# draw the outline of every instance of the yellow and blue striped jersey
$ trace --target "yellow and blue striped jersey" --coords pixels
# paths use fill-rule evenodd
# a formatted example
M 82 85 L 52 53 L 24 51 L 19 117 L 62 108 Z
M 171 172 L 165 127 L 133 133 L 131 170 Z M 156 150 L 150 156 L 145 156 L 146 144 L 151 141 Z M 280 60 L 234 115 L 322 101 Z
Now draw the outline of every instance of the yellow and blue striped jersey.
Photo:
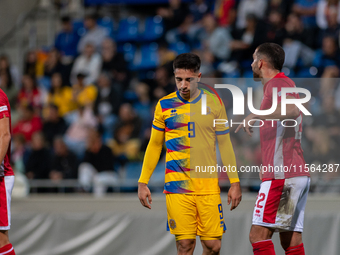
M 216 150 L 216 135 L 225 135 L 229 133 L 229 126 L 226 124 L 214 126 L 214 119 L 220 119 L 227 120 L 226 112 L 223 103 L 220 102 L 215 95 L 206 94 L 207 106 L 207 114 L 203 116 L 201 112 L 202 106 L 202 95 L 206 93 L 200 89 L 200 94 L 194 99 L 187 101 L 180 96 L 179 92 L 172 93 L 160 99 L 156 106 L 152 128 L 165 133 L 166 159 L 165 180 L 164 193 L 210 194 L 220 193 L 217 174 L 212 176 L 209 172 L 198 172 L 197 169 L 217 165 Z

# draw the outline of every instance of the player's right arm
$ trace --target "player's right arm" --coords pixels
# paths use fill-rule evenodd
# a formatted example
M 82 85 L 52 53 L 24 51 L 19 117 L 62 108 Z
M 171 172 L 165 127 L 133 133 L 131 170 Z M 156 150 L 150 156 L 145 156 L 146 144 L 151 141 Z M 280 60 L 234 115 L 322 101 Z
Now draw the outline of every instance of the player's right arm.
M 151 209 L 152 200 L 151 197 L 151 193 L 147 185 L 155 168 L 156 168 L 162 149 L 164 141 L 165 133 L 165 125 L 162 113 L 162 111 L 159 101 L 155 110 L 155 114 L 153 122 L 150 140 L 145 153 L 141 174 L 138 183 L 138 196 L 142 205 L 147 208 Z

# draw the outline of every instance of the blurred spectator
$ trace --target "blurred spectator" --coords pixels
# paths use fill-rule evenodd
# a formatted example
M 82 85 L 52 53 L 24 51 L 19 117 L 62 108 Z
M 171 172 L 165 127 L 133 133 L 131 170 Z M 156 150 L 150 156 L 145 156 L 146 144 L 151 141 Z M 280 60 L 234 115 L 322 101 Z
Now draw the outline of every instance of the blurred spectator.
M 10 104 L 13 109 L 17 101 L 17 94 L 18 92 L 13 82 L 9 73 L 10 72 L 8 72 L 4 70 L 0 70 L 0 88 L 4 91 L 8 98 Z
M 80 164 L 78 172 L 79 180 L 80 183 L 86 191 L 90 191 L 91 186 L 93 186 L 94 196 L 101 196 L 105 194 L 107 187 L 112 186 L 118 183 L 118 178 L 117 174 L 113 171 L 114 159 L 112 152 L 109 147 L 108 147 L 102 143 L 101 136 L 96 130 L 90 130 L 87 141 L 87 147 L 84 158 L 83 163 Z
M 254 14 L 248 14 L 246 21 L 246 29 L 240 29 L 234 32 L 234 40 L 230 44 L 230 48 L 232 49 L 231 60 L 236 61 L 240 63 L 245 60 L 251 61 L 253 53 L 258 46 L 266 40 L 266 30 L 262 28 L 265 25 L 260 22 Z
M 97 97 L 98 92 L 96 87 L 92 84 L 85 86 L 86 75 L 82 73 L 78 73 L 77 76 L 77 83 L 72 85 L 73 100 L 80 106 L 92 106 Z
M 203 40 L 204 44 L 208 51 L 209 51 L 219 60 L 225 60 L 229 58 L 230 54 L 230 50 L 229 46 L 232 40 L 232 38 L 228 29 L 222 27 L 218 27 L 216 20 L 212 14 L 208 14 L 204 16 L 202 23 L 203 23 L 204 32 L 201 36 L 201 40 Z
M 62 55 L 62 56 L 64 60 L 66 56 L 70 59 L 65 62 L 69 62 L 73 60 L 77 55 L 77 46 L 80 38 L 77 32 L 73 28 L 71 17 L 65 16 L 61 18 L 61 24 L 62 28 L 61 32 L 58 34 L 55 40 L 55 48 L 59 50 Z
M 291 40 L 298 41 L 311 48 L 315 48 L 316 40 L 315 36 L 310 28 L 306 28 L 302 22 L 300 16 L 294 13 L 292 13 L 287 17 L 287 21 L 285 27 L 287 33 L 285 37 Z
M 13 136 L 11 150 L 11 159 L 14 163 L 15 169 L 15 173 L 20 173 L 24 174 L 25 172 L 25 162 L 27 161 L 28 151 L 26 144 L 25 136 L 21 134 L 17 134 Z
M 18 95 L 18 101 L 19 105 L 31 105 L 34 107 L 40 107 L 42 104 L 41 94 L 37 87 L 36 81 L 34 77 L 30 75 L 26 74 L 22 76 L 22 87 Z
M 313 62 L 313 65 L 318 68 L 318 73 L 322 74 L 326 67 L 334 66 L 335 67 L 339 68 L 340 66 L 340 54 L 339 49 L 336 43 L 336 39 L 335 38 L 330 36 L 327 36 L 323 38 L 322 43 L 322 49 L 317 51 Z
M 47 58 L 44 64 L 44 76 L 49 77 L 51 77 L 54 73 L 59 72 L 57 73 L 62 73 L 64 68 L 60 61 L 60 55 L 57 49 L 51 49 L 48 53 Z
M 12 65 L 10 65 L 9 59 L 7 55 L 1 55 L 0 58 L 0 73 L 7 73 L 8 77 L 8 80 L 13 84 L 16 89 L 18 89 L 20 84 L 20 77 L 18 69 Z
M 173 51 L 169 49 L 168 50 L 168 45 L 165 43 L 161 43 L 158 48 L 159 64 L 161 66 L 173 61 L 175 59 L 176 55 L 177 54 Z
M 107 31 L 106 29 L 97 25 L 96 17 L 97 16 L 93 14 L 89 14 L 85 16 L 84 21 L 84 25 L 87 30 L 86 35 L 82 36 L 78 44 L 78 52 L 80 53 L 84 52 L 85 49 L 88 44 L 92 44 L 94 46 L 94 50 L 98 51 L 99 53 L 101 45 L 104 39 L 108 36 Z
M 282 15 L 282 13 L 276 10 L 274 10 L 269 12 L 268 25 L 266 37 L 268 42 L 272 42 L 278 44 L 282 46 L 286 33 L 284 26 L 284 21 Z
M 41 130 L 42 128 L 42 123 L 40 117 L 36 116 L 35 116 L 33 107 L 31 105 L 27 105 L 20 108 L 22 112 L 22 118 L 18 122 L 13 128 L 13 132 L 12 130 L 13 135 L 17 134 L 21 134 L 25 136 L 26 141 L 30 142 L 33 134 L 34 133 Z
M 123 165 L 128 161 L 137 159 L 141 143 L 139 138 L 141 129 L 141 121 L 130 104 L 126 103 L 120 107 L 119 112 L 119 121 L 115 128 L 114 135 L 114 140 L 109 143 L 114 155 L 119 161 Z
M 51 157 L 50 152 L 45 146 L 45 142 L 42 133 L 38 132 L 37 132 L 32 135 L 32 141 L 31 145 L 32 151 L 29 156 L 27 161 L 26 168 L 26 174 L 27 178 L 32 179 L 48 179 L 50 170 Z
M 47 102 L 55 105 L 58 107 L 60 116 L 64 116 L 70 112 L 74 110 L 76 110 L 77 106 L 76 102 L 73 99 L 73 95 L 72 88 L 68 86 L 63 86 L 62 79 L 60 73 L 55 73 L 52 75 L 51 82 L 51 88 L 49 94 L 48 92 L 48 97 Z
M 51 170 L 49 176 L 51 180 L 55 180 L 57 181 L 63 179 L 76 179 L 78 174 L 78 160 L 76 156 L 70 151 L 69 151 L 64 142 L 62 138 L 63 137 L 57 137 L 54 139 L 53 146 L 54 152 L 52 156 L 51 165 Z
M 329 10 L 327 16 L 327 27 L 321 31 L 321 35 L 319 37 L 320 40 L 327 36 L 332 36 L 337 39 L 337 44 L 338 46 L 339 38 L 340 23 L 338 20 L 339 13 L 338 15 L 339 10 L 335 8 L 333 8 Z
M 51 145 L 52 147 L 54 138 L 59 135 L 64 135 L 67 129 L 67 126 L 65 120 L 61 117 L 59 115 L 57 106 L 51 103 L 48 107 L 48 115 L 43 124 L 43 128 L 42 131 L 47 142 L 50 147 Z
M 265 0 L 240 0 L 237 11 L 237 17 L 236 26 L 238 29 L 242 29 L 246 28 L 247 24 L 247 18 L 250 14 L 254 15 L 257 19 L 260 19 L 264 18 L 265 11 L 267 6 L 267 1 Z
M 312 27 L 316 26 L 316 16 L 315 18 L 316 13 L 316 9 L 318 1 L 319 0 L 295 0 L 295 2 L 293 6 L 293 12 L 294 12 L 302 17 L 302 21 L 306 27 Z
M 329 20 L 330 18 L 336 21 L 336 23 L 340 23 L 340 7 L 339 0 L 319 0 L 317 6 L 316 18 L 317 24 L 320 29 L 327 29 L 329 26 Z M 336 16 L 331 18 L 330 16 Z
M 190 13 L 193 17 L 193 21 L 194 23 L 200 21 L 206 13 L 207 14 L 210 10 L 210 3 L 209 1 L 201 0 L 195 0 L 193 3 L 189 4 L 189 11 Z
M 65 143 L 70 150 L 76 154 L 78 158 L 82 158 L 84 153 L 89 130 L 97 126 L 97 122 L 95 117 L 91 108 L 87 107 L 80 107 L 75 113 L 73 117 L 73 121 L 67 130 L 64 139 Z
M 153 117 L 152 110 L 152 102 L 151 102 L 149 93 L 150 87 L 145 83 L 138 83 L 136 87 L 135 88 L 135 92 L 137 96 L 138 100 L 133 104 L 133 108 L 134 108 L 138 116 L 141 118 L 142 122 L 141 133 L 143 134 L 146 129 L 150 128 L 150 123 L 152 123 L 152 115 Z
M 111 80 L 110 76 L 106 73 L 102 73 L 99 77 L 97 85 L 98 85 L 98 94 L 94 106 L 94 113 L 98 119 L 99 123 L 101 123 L 105 129 L 104 134 L 106 138 L 112 138 L 113 130 L 115 123 L 116 125 L 117 116 L 122 97 L 122 93 L 121 89 L 117 86 L 113 86 Z
M 153 82 L 153 88 L 152 92 L 153 92 L 151 96 L 156 100 L 158 100 L 164 96 L 175 91 L 176 86 L 175 85 L 172 81 L 172 77 L 169 70 L 168 65 L 164 65 L 157 68 L 155 74 L 155 78 L 152 82 Z
M 312 141 L 312 146 L 306 149 L 306 161 L 307 163 L 322 164 L 328 164 L 332 161 L 338 159 L 338 153 L 337 153 L 339 148 L 336 145 L 335 141 L 331 139 L 331 137 L 325 127 L 320 127 L 313 129 L 312 129 L 306 137 Z
M 322 114 L 315 116 L 313 120 L 313 126 L 322 126 L 326 128 L 327 130 L 328 135 L 329 135 L 333 138 L 331 139 L 339 140 L 340 138 L 340 114 L 335 107 L 335 100 L 334 96 L 325 95 L 322 101 Z
M 127 64 L 124 58 L 124 55 L 118 52 L 117 53 L 117 48 L 115 43 L 111 38 L 106 38 L 103 42 L 102 44 L 102 48 L 101 53 L 103 62 L 102 65 L 102 71 L 109 73 L 114 72 L 122 72 L 126 73 L 127 71 Z
M 234 8 L 235 6 L 236 1 L 234 0 L 217 0 L 215 4 L 215 8 L 214 13 L 218 20 L 218 24 L 221 26 L 226 26 L 230 25 L 232 20 L 236 17 L 236 13 Z
M 35 51 L 30 51 L 26 54 L 25 58 L 24 67 L 24 74 L 30 75 L 32 77 L 36 77 L 38 71 L 37 62 L 37 55 Z
M 99 53 L 95 52 L 95 47 L 93 43 L 88 42 L 85 46 L 83 50 L 81 55 L 77 57 L 73 66 L 71 73 L 71 84 L 74 84 L 76 81 L 76 75 L 81 72 L 85 74 L 86 76 L 85 81 L 84 79 L 85 85 L 86 85 L 95 83 L 99 75 L 101 68 L 102 61 L 101 57 Z
M 185 20 L 187 16 L 188 12 L 188 9 L 186 4 L 182 3 L 182 1 L 180 0 L 169 0 L 169 7 L 165 8 L 162 7 L 157 10 L 157 15 L 159 15 L 163 18 L 164 22 L 165 30 L 167 31 L 171 29 L 179 27 Z

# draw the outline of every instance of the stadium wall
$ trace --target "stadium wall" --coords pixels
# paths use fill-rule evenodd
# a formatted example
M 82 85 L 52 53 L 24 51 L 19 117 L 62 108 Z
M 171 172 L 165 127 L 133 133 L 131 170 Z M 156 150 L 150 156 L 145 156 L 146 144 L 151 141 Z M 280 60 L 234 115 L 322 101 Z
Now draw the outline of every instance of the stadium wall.
M 156 194 L 153 197 L 152 211 L 141 207 L 136 194 L 133 195 L 118 195 L 97 199 L 87 196 L 33 196 L 23 199 L 14 199 L 12 207 L 12 226 L 10 232 L 10 237 L 18 255 L 90 255 L 94 254 L 109 255 L 171 255 L 176 254 L 175 239 L 166 229 L 166 208 L 164 195 Z M 307 204 L 305 218 L 305 230 L 303 236 L 306 254 L 313 255 L 340 255 L 340 198 L 335 196 L 310 196 Z M 251 223 L 252 212 L 256 197 L 252 195 L 244 195 L 243 200 L 236 211 L 230 212 L 226 203 L 227 194 L 222 194 L 227 231 L 223 238 L 221 254 L 243 255 L 252 254 L 251 246 L 248 240 L 248 235 Z M 277 255 L 284 255 L 279 242 L 277 232 L 273 238 Z M 202 254 L 201 246 L 198 241 L 194 255 Z

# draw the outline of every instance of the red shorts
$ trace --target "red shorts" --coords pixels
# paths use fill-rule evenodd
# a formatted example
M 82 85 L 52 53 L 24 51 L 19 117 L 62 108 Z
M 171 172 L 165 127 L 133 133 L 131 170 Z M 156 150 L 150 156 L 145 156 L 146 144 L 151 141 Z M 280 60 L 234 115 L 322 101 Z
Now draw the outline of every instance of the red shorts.
M 279 179 L 261 182 L 261 185 L 253 213 L 253 218 L 252 225 L 258 225 L 274 229 L 277 231 L 288 231 L 303 232 L 304 213 L 309 189 L 310 183 L 310 178 L 306 176 L 299 177 L 295 177 L 287 179 Z
M 0 177 L 0 230 L 10 230 L 11 213 L 10 209 L 11 199 L 12 190 L 14 185 L 14 176 L 3 176 L 5 177 Z

